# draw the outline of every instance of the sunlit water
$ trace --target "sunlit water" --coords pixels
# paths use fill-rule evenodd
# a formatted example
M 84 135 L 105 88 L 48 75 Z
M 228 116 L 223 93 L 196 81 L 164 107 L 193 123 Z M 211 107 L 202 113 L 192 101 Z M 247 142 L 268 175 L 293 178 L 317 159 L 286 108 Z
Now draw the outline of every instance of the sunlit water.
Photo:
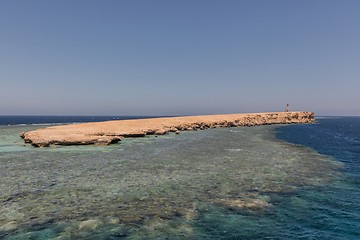
M 275 138 L 274 126 L 270 126 L 211 129 L 203 131 L 183 132 L 179 135 L 171 134 L 159 137 L 153 137 L 125 139 L 120 143 L 105 147 L 85 146 L 55 147 L 37 149 L 24 144 L 17 133 L 38 127 L 18 126 L 0 126 L 0 238 L 9 239 L 255 239 L 356 239 L 360 230 L 359 212 L 348 212 L 357 202 L 351 201 L 354 186 L 343 181 L 346 165 L 334 157 L 323 155 L 307 147 L 284 142 Z

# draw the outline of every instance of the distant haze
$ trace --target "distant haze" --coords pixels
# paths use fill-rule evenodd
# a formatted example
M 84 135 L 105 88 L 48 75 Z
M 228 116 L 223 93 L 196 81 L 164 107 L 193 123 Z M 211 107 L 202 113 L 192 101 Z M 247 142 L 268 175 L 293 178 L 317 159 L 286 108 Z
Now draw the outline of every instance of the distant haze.
M 93 1 L 89 0 L 37 1 L 3 0 L 0 5 L 0 115 L 180 115 L 247 112 L 283 111 L 288 102 L 291 110 L 315 111 L 319 115 L 360 115 L 360 0 L 327 0 L 307 1 L 269 0 L 247 1 L 236 0 L 220 1 L 205 0 L 143 1 Z

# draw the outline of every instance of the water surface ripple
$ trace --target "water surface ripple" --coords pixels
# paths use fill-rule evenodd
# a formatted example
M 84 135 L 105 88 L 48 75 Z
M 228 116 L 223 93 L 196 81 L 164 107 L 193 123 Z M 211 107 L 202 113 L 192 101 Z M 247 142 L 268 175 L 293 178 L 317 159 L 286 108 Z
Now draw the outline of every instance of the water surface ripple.
M 210 129 L 205 131 L 183 132 L 179 135 L 172 134 L 159 137 L 124 139 L 121 143 L 105 147 L 85 146 L 57 147 L 38 149 L 23 145 L 16 133 L 36 127 L 20 126 L 2 126 L 0 132 L 0 238 L 9 239 L 252 239 L 257 238 L 280 239 L 300 239 L 341 238 L 341 227 L 335 224 L 333 215 L 338 214 L 352 218 L 351 213 L 343 212 L 342 207 L 330 208 L 326 196 L 332 196 L 331 187 L 341 176 L 342 165 L 333 159 L 305 147 L 286 143 L 275 139 L 273 126 L 244 127 L 220 129 Z

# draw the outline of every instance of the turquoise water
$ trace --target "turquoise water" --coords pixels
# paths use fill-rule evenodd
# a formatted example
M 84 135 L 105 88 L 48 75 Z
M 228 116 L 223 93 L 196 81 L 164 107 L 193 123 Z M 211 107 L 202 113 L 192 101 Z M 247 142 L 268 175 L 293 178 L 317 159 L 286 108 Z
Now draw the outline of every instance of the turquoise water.
M 179 135 L 172 134 L 156 137 L 125 139 L 120 143 L 105 147 L 85 146 L 55 147 L 38 149 L 24 144 L 18 136 L 18 132 L 29 130 L 40 126 L 0 126 L 0 238 L 7 239 L 255 239 L 356 239 L 359 235 L 360 223 L 358 212 L 348 212 L 347 199 L 355 197 L 346 189 L 353 186 L 343 181 L 346 164 L 331 156 L 323 154 L 304 146 L 285 142 L 275 138 L 275 126 L 269 126 L 211 129 L 203 131 L 183 132 Z

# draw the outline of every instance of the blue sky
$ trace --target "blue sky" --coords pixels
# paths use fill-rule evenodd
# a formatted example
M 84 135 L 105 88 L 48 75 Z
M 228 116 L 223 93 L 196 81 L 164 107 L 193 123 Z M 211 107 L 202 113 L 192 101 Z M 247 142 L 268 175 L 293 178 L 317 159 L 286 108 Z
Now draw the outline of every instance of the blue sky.
M 210 0 L 94 1 L 0 0 L 0 115 L 19 115 L 23 114 L 42 115 L 178 115 L 270 111 L 282 111 L 286 103 L 290 103 L 290 109 L 315 111 L 317 115 L 360 115 L 360 0 L 307 0 L 299 1 L 263 0 L 246 1 L 236 0 L 214 1 Z

